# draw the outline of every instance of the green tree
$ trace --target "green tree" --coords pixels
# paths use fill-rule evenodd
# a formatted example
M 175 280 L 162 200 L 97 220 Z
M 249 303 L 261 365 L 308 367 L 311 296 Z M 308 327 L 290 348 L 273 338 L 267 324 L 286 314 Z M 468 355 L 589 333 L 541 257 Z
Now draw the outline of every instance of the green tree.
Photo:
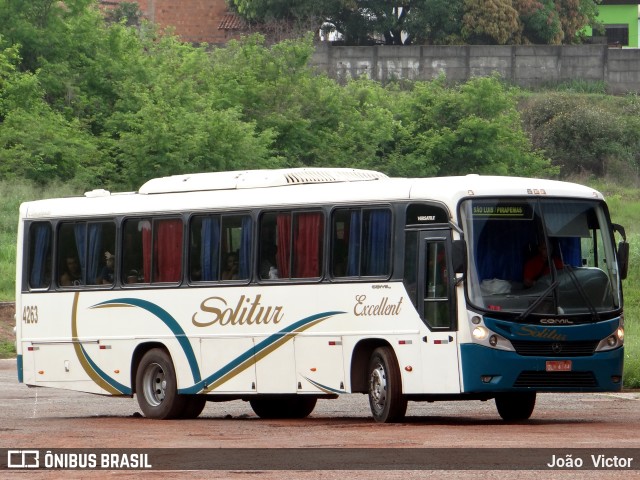
M 640 172 L 639 156 L 640 140 L 638 113 L 639 109 L 633 104 L 633 98 L 621 98 L 611 102 L 603 101 L 607 97 L 594 95 L 589 96 L 565 93 L 553 93 L 554 94 L 537 95 L 524 102 L 522 107 L 524 124 L 536 148 L 544 149 L 553 160 L 555 165 L 561 169 L 562 176 L 589 175 L 604 177 L 611 175 L 621 179 L 625 182 L 637 179 Z
M 353 45 L 376 43 L 394 44 L 421 43 L 459 43 L 463 42 L 501 44 L 512 43 L 573 43 L 580 40 L 581 33 L 587 25 L 596 26 L 597 0 L 454 0 L 450 3 L 439 0 L 404 0 L 400 2 L 385 0 L 329 0 L 325 2 L 309 0 L 228 0 L 243 18 L 256 23 L 264 29 L 267 22 L 277 19 L 307 24 L 313 31 L 322 28 L 337 32 L 346 44 Z
M 420 44 L 459 44 L 463 43 L 461 36 L 462 25 L 462 21 L 464 13 L 464 0 L 426 0 L 423 8 L 418 10 L 414 10 L 412 14 L 407 20 L 407 26 L 413 33 L 413 43 Z
M 557 9 L 553 0 L 514 0 L 514 6 L 519 14 L 519 19 L 522 26 L 522 42 L 536 44 L 557 44 L 561 43 L 565 36 Z
M 518 37 L 520 26 L 518 22 L 518 12 L 513 8 L 511 0 L 464 0 L 464 11 L 462 31 L 462 36 L 468 43 L 477 44 L 498 44 L 502 45 L 514 42 Z
M 98 153 L 89 135 L 83 133 L 76 121 L 69 121 L 60 114 L 51 109 L 44 99 L 44 91 L 35 75 L 28 72 L 19 72 L 17 68 L 20 60 L 15 46 L 0 52 L 0 178 L 26 178 L 43 185 L 54 179 L 68 180 L 74 178 L 85 158 L 96 157 Z
M 411 135 L 407 137 L 416 152 L 410 156 L 414 165 L 420 168 L 419 159 L 426 163 L 418 171 L 425 174 L 452 175 L 472 173 L 485 174 L 532 176 L 554 176 L 558 170 L 540 152 L 533 149 L 521 126 L 521 119 L 516 107 L 516 97 L 496 78 L 475 78 L 457 88 L 447 88 L 443 79 L 432 82 L 416 84 L 414 92 L 406 98 L 404 103 L 405 115 L 402 122 L 412 126 Z

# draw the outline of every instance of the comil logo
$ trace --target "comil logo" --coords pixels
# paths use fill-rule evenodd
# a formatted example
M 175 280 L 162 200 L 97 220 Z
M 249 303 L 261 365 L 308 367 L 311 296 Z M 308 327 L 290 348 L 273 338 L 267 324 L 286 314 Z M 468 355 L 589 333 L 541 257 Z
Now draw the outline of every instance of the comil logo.
M 7 457 L 7 468 L 14 468 L 25 469 L 34 468 L 39 468 L 40 464 L 39 457 L 39 450 L 8 450 Z

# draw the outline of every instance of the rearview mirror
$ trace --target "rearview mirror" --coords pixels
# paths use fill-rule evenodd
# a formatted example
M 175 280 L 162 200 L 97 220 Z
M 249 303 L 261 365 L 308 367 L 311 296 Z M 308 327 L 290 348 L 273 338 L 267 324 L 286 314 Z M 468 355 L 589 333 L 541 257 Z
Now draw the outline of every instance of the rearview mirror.
M 463 240 L 454 240 L 452 243 L 452 262 L 453 272 L 457 274 L 460 273 L 464 274 L 466 272 L 467 254 L 466 242 Z

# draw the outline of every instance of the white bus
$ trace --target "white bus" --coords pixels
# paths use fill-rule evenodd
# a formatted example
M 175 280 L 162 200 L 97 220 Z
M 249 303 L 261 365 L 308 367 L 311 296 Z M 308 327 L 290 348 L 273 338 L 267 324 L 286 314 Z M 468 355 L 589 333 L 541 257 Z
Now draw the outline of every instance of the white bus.
M 23 384 L 137 398 L 144 416 L 157 419 L 198 417 L 207 401 L 246 400 L 259 417 L 306 417 L 318 400 L 348 393 L 368 394 L 372 415 L 380 423 L 403 419 L 408 401 L 495 400 L 499 415 L 506 420 L 526 420 L 533 412 L 537 392 L 583 392 L 618 391 L 622 388 L 624 327 L 621 282 L 627 271 L 628 248 L 622 227 L 612 225 L 602 194 L 585 186 L 539 179 L 477 176 L 401 179 L 366 170 L 305 168 L 192 174 L 153 179 L 133 193 L 87 192 L 84 197 L 52 199 L 24 203 L 20 209 L 16 285 L 18 377 Z

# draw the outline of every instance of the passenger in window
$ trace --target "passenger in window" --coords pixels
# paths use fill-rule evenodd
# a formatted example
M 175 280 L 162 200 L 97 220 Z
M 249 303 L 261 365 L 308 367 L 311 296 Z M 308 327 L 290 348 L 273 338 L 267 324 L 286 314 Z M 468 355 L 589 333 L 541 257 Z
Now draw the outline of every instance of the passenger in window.
M 234 253 L 228 253 L 226 260 L 225 268 L 222 273 L 221 278 L 223 280 L 234 280 L 238 279 L 238 270 L 239 264 L 237 255 Z
M 105 265 L 101 271 L 100 280 L 98 283 L 107 284 L 113 284 L 114 280 L 114 276 L 115 256 L 108 251 L 105 254 Z
M 524 264 L 523 285 L 525 288 L 529 288 L 533 286 L 538 279 L 551 273 L 548 252 L 546 242 L 543 241 L 538 244 L 538 252 Z M 553 261 L 556 269 L 559 270 L 563 268 L 563 260 L 557 255 L 553 253 Z
M 78 258 L 74 255 L 67 255 L 65 258 L 65 263 L 63 266 L 63 272 L 60 278 L 60 285 L 65 286 L 82 285 L 82 273 L 80 265 Z
M 260 279 L 275 279 L 279 278 L 279 274 L 276 265 L 276 260 L 277 249 L 274 245 L 270 244 L 265 244 L 262 249 L 262 256 L 260 264 Z
M 126 279 L 126 283 L 129 284 L 138 283 L 138 271 L 136 270 L 130 270 L 127 275 Z

